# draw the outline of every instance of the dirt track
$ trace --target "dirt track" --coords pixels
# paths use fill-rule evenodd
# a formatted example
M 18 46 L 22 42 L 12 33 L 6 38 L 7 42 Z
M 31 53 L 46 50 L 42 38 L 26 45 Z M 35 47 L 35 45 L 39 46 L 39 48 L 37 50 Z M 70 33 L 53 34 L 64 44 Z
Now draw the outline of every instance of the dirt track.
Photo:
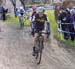
M 7 26 L 1 21 L 0 20 L 1 25 L 0 25 L 2 29 L 2 32 L 0 32 L 0 69 L 18 69 L 16 68 L 21 69 L 75 69 L 75 49 L 73 48 L 67 48 L 62 44 L 57 41 L 53 38 L 52 37 L 50 41 L 45 43 L 45 48 L 43 52 L 42 62 L 41 65 L 37 66 L 35 63 L 34 59 L 32 55 L 33 38 L 31 37 L 29 32 L 27 32 L 31 30 L 28 27 L 26 31 L 26 28 L 22 29 L 24 30 L 20 30 L 17 25 L 13 24 L 14 25 Z
M 43 52 L 43 54 L 42 61 L 40 65 L 36 65 L 33 57 L 32 54 L 33 39 L 30 34 L 29 32 L 30 30 L 28 27 L 26 31 L 26 28 L 25 28 L 22 30 L 19 29 L 18 26 L 13 23 L 12 25 L 8 26 L 4 23 L 5 22 L 0 21 L 0 25 L 2 29 L 2 32 L 0 32 L 0 69 L 75 69 L 75 48 L 70 48 L 66 46 L 65 45 L 60 43 L 52 37 L 51 36 L 51 40 L 50 41 L 45 43 L 45 48 Z

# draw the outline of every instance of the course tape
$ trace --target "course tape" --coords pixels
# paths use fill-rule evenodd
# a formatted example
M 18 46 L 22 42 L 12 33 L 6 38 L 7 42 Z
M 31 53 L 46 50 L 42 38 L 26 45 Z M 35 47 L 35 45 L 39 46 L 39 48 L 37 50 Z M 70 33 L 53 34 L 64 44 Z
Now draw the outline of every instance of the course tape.
M 63 33 L 74 34 L 75 34 L 75 32 L 70 32 L 64 31 L 58 28 L 58 32 Z
M 58 32 L 62 33 L 75 34 L 75 32 L 68 32 L 68 31 L 64 31 L 64 30 L 60 29 L 61 28 L 61 24 L 64 24 L 64 23 L 60 23 L 60 28 L 58 28 Z M 65 23 L 65 24 L 71 24 L 71 23 Z M 72 23 L 73 24 L 73 23 Z

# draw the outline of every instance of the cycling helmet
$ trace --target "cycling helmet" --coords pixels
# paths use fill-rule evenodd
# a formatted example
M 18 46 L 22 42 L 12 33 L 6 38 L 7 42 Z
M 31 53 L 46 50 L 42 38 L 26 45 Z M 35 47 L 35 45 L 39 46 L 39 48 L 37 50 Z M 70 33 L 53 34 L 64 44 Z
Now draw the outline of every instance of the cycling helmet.
M 39 7 L 38 12 L 39 13 L 44 13 L 45 11 L 45 9 L 43 7 Z

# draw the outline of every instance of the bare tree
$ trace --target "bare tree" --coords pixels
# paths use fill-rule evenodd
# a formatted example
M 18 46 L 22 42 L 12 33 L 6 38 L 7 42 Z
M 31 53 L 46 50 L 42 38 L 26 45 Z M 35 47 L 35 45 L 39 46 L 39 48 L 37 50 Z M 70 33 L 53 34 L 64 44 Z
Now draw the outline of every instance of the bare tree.
M 6 3 L 6 0 L 0 0 L 0 6 L 3 5 L 7 4 Z
M 25 9 L 25 7 L 27 0 L 20 0 L 21 4 L 22 4 L 24 9 Z
M 12 4 L 14 7 L 14 13 L 16 17 L 16 0 L 10 0 Z
M 0 6 L 2 4 L 2 0 L 0 0 Z

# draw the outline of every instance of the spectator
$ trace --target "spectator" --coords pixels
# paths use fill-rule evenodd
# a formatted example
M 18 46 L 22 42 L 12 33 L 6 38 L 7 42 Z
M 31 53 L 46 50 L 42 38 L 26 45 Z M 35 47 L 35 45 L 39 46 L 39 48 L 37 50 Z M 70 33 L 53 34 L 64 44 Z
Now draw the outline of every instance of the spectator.
M 6 19 L 6 14 L 8 11 L 8 9 L 5 9 L 3 6 L 2 9 L 2 18 L 4 22 Z
M 70 14 L 65 8 L 61 8 L 60 15 L 59 16 L 59 20 L 62 21 L 60 22 L 64 24 L 61 24 L 63 32 L 64 31 L 65 31 L 69 32 L 69 24 L 66 23 L 70 23 Z M 68 40 L 69 38 L 69 33 L 66 33 L 64 32 L 64 39 Z
M 75 33 L 75 7 L 72 11 L 71 15 L 71 19 L 70 22 L 72 23 L 70 32 Z M 75 38 L 75 34 L 71 34 L 71 39 L 73 42 Z

